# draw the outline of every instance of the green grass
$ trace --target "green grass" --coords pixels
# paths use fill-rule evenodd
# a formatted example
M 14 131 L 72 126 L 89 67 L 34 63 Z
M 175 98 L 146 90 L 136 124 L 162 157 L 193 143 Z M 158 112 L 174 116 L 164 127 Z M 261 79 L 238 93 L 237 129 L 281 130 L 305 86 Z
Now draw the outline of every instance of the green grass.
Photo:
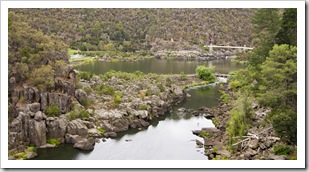
M 106 133 L 106 130 L 103 129 L 98 127 L 99 128 L 96 128 L 98 132 L 100 132 L 102 134 Z
M 209 84 L 208 83 L 207 81 L 203 81 L 201 82 L 195 83 L 194 81 L 194 83 L 183 86 L 181 87 L 184 89 L 186 89 L 197 86 Z
M 94 59 L 95 58 L 91 57 L 85 56 L 87 57 L 75 58 L 70 58 L 69 61 L 70 62 L 84 61 L 93 61 Z
M 81 52 L 78 50 L 69 49 L 67 54 L 70 56 L 74 54 Z

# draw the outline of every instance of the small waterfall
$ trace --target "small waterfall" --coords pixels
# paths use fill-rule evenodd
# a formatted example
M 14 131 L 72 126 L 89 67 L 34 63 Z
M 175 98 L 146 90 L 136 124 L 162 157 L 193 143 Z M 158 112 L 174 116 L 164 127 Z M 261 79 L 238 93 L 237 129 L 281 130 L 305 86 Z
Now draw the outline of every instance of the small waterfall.
M 216 84 L 221 83 L 226 83 L 227 82 L 227 78 L 223 77 L 217 77 L 216 80 Z

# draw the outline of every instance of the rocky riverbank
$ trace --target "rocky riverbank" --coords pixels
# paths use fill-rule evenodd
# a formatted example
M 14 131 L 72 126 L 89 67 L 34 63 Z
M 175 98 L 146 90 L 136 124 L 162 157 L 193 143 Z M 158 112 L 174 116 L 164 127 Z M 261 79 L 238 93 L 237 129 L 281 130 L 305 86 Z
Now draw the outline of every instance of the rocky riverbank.
M 200 136 L 204 139 L 204 143 L 199 143 L 198 146 L 204 146 L 205 150 L 205 156 L 208 156 L 209 159 L 216 160 L 229 160 L 227 159 L 236 160 L 282 160 L 289 159 L 292 158 L 284 155 L 275 155 L 274 151 L 274 147 L 282 144 L 280 138 L 276 137 L 271 125 L 263 122 L 266 117 L 271 110 L 261 107 L 257 104 L 253 104 L 252 107 L 254 110 L 253 122 L 246 136 L 235 138 L 233 138 L 238 140 L 231 145 L 229 145 L 229 138 L 227 130 L 227 124 L 229 120 L 230 116 L 229 112 L 231 109 L 231 105 L 226 103 L 221 102 L 218 106 L 211 108 L 200 108 L 199 114 L 204 114 L 204 117 L 212 120 L 216 127 L 214 128 L 203 128 L 200 130 L 193 131 L 193 134 Z M 227 84 L 221 89 L 226 93 L 230 93 Z
M 51 148 L 56 146 L 61 143 L 72 144 L 75 148 L 85 150 L 93 150 L 95 143 L 101 141 L 97 138 L 108 137 L 116 137 L 118 132 L 126 131 L 131 128 L 139 128 L 148 127 L 153 119 L 170 111 L 173 105 L 179 103 L 188 96 L 183 86 L 194 83 L 203 82 L 194 76 L 144 74 L 140 72 L 131 73 L 117 72 L 109 72 L 103 75 L 90 77 L 88 80 L 84 79 L 76 80 L 76 72 L 69 73 L 67 78 L 55 78 L 55 89 L 51 91 L 41 91 L 34 87 L 26 85 L 18 85 L 14 82 L 14 78 L 10 78 L 9 119 L 9 159 L 28 159 L 36 156 L 35 148 Z M 46 110 L 55 105 L 59 108 L 60 115 L 52 115 Z
M 224 49 L 220 49 L 212 52 L 203 52 L 195 50 L 191 50 L 173 51 L 159 51 L 155 53 L 155 57 L 160 59 L 164 59 L 183 60 L 189 60 L 206 61 L 213 60 L 228 59 L 232 59 L 236 58 L 236 55 L 237 53 L 243 51 L 241 50 L 234 50 Z

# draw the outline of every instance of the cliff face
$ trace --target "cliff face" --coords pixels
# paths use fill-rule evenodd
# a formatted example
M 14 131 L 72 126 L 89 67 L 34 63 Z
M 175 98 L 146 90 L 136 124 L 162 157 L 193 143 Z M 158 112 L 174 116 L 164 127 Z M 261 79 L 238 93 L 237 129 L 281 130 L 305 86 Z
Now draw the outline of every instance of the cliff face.
M 9 126 L 8 130 L 9 140 L 8 142 L 10 154 L 23 151 L 27 146 L 32 145 L 39 147 L 44 146 L 49 138 L 60 139 L 63 143 L 66 130 L 66 126 L 67 120 L 60 117 L 47 117 L 45 114 L 46 108 L 52 105 L 56 105 L 60 108 L 62 115 L 70 111 L 72 106 L 72 101 L 74 100 L 75 86 L 75 77 L 72 78 L 72 75 L 75 76 L 74 71 L 69 71 L 66 79 L 55 78 L 55 88 L 51 91 L 41 91 L 35 87 L 24 84 L 20 85 L 15 83 L 15 77 L 10 78 L 9 89 Z

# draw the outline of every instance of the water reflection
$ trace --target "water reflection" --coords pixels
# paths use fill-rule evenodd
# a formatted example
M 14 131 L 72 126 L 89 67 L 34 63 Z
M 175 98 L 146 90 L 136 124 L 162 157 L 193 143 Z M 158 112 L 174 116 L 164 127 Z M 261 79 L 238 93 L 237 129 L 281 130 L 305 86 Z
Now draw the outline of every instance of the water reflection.
M 147 59 L 147 60 L 132 62 L 100 62 L 100 61 L 88 63 L 78 67 L 77 69 L 84 71 L 89 71 L 95 74 L 101 74 L 111 70 L 129 72 L 134 72 L 138 70 L 146 73 L 169 74 L 178 74 L 182 72 L 186 74 L 191 74 L 195 73 L 195 70 L 198 65 L 205 65 L 209 67 L 215 66 L 215 72 L 222 73 L 226 74 L 232 71 L 234 71 L 244 67 L 244 64 L 237 64 L 232 62 L 228 60 L 217 60 L 205 62 L 193 61 L 172 61 L 161 59 Z

